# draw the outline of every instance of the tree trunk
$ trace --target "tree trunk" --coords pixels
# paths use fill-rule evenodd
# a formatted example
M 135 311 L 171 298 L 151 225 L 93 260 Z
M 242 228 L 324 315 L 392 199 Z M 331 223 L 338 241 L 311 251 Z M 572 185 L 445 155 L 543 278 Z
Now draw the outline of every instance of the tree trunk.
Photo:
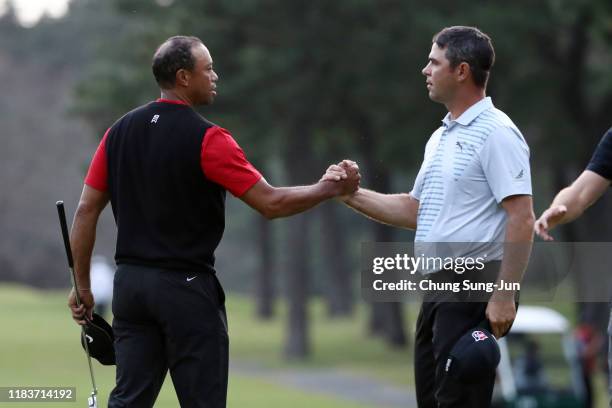
M 327 312 L 329 317 L 338 317 L 351 315 L 353 311 L 353 281 L 349 263 L 348 261 L 347 240 L 343 233 L 342 228 L 338 219 L 337 210 L 334 203 L 323 203 L 320 213 L 322 218 L 321 235 L 321 251 L 324 257 L 328 282 L 325 286 L 324 291 L 327 303 Z
M 310 353 L 307 307 L 308 293 L 308 278 L 310 267 L 310 258 L 309 225 L 311 221 L 312 213 L 298 214 L 287 221 L 288 229 L 288 268 L 284 274 L 287 278 L 288 319 L 287 326 L 288 330 L 285 351 L 285 356 L 290 359 L 306 359 Z M 310 184 L 317 179 L 311 161 L 312 153 L 310 129 L 303 125 L 309 122 L 304 114 L 292 121 L 295 125 L 292 137 L 288 140 L 285 157 L 285 165 L 289 180 L 292 185 Z
M 256 281 L 256 309 L 257 317 L 263 320 L 270 320 L 274 315 L 275 290 L 274 273 L 273 248 L 273 240 L 272 227 L 269 221 L 263 217 L 258 217 L 257 223 L 258 233 L 258 244 L 261 262 Z
M 356 131 L 359 135 L 360 143 L 360 148 L 364 158 L 364 165 L 362 171 L 365 175 L 372 189 L 382 193 L 391 193 L 391 174 L 382 161 L 377 160 L 376 153 L 375 135 L 371 124 L 367 117 L 359 112 L 355 112 L 353 119 Z M 373 302 L 368 325 L 368 334 L 376 336 L 382 336 L 392 347 L 405 347 L 409 343 L 404 326 L 402 303 L 394 302 Z M 379 223 L 374 223 L 372 233 L 375 242 L 393 242 L 393 228 Z
M 381 336 L 393 347 L 404 347 L 408 345 L 408 341 L 404 326 L 403 313 L 402 308 L 403 304 L 399 302 L 374 302 L 372 305 L 372 311 L 370 316 L 369 329 L 369 334 Z M 390 175 L 387 169 L 380 166 L 373 165 L 371 168 L 374 175 L 372 182 L 373 189 L 377 191 L 388 193 L 391 188 Z M 393 242 L 393 228 L 379 223 L 373 224 L 373 234 L 375 242 Z
M 286 273 L 287 277 L 288 303 L 287 342 L 285 348 L 285 356 L 291 360 L 308 358 L 310 351 L 307 308 L 308 291 L 309 254 L 310 252 L 308 235 L 309 223 L 308 215 L 302 214 L 294 217 L 289 222 L 290 233 L 288 239 L 290 257 Z

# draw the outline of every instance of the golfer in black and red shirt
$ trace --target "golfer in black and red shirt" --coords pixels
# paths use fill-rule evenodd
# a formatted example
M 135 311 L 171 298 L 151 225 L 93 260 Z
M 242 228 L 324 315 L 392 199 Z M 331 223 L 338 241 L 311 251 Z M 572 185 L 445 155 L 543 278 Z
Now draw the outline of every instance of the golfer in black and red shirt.
M 302 212 L 329 198 L 354 192 L 359 184 L 359 173 L 354 169 L 347 169 L 345 173 L 328 173 L 317 183 L 310 186 L 278 188 L 270 186 L 248 160 L 228 131 L 206 120 L 195 112 L 191 106 L 211 104 L 216 96 L 217 76 L 208 50 L 197 37 L 171 37 L 156 50 L 151 68 L 161 89 L 161 98 L 129 112 L 107 130 L 93 158 L 73 223 L 71 237 L 78 286 L 83 304 L 77 308 L 73 289 L 68 300 L 74 318 L 81 325 L 86 315 L 91 316 L 94 300 L 90 288 L 89 267 L 99 215 L 110 200 L 118 229 L 116 251 L 117 271 L 115 277 L 113 303 L 115 345 L 117 370 L 116 385 L 109 398 L 109 407 L 152 407 L 169 369 L 181 407 L 226 407 L 228 368 L 228 336 L 223 291 L 215 275 L 214 252 L 223 235 L 226 189 L 268 218 L 282 217 Z

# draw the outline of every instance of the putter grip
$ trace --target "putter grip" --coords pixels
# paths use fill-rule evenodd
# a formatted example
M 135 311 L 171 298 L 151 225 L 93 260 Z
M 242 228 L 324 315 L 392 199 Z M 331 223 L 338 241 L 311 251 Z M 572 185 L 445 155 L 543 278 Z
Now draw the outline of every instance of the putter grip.
M 61 229 L 62 235 L 68 262 L 70 268 L 73 268 L 73 260 L 68 231 L 63 201 L 59 201 L 56 203 Z

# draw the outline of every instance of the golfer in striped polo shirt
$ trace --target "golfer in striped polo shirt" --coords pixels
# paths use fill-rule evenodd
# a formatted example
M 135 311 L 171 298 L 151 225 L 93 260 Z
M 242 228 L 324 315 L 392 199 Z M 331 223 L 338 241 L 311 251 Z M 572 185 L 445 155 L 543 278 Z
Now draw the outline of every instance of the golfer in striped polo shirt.
M 426 146 L 423 162 L 411 192 L 407 194 L 383 194 L 361 188 L 356 193 L 344 198 L 346 204 L 369 217 L 383 223 L 416 230 L 416 243 L 457 242 L 484 243 L 476 246 L 481 254 L 488 245 L 485 269 L 504 282 L 520 282 L 528 259 L 532 241 L 534 220 L 528 146 L 522 134 L 508 116 L 495 107 L 491 98 L 486 97 L 486 84 L 495 59 L 490 37 L 475 28 L 458 26 L 444 29 L 434 36 L 427 64 L 423 70 L 430 99 L 445 105 L 448 111 L 440 126 L 431 136 Z M 452 347 L 469 329 L 480 325 L 486 327 L 498 338 L 508 333 L 516 314 L 515 295 L 511 290 L 503 293 L 497 290 L 487 299 L 476 302 L 452 302 L 438 294 L 426 296 L 421 308 L 417 324 L 415 351 L 415 369 L 417 400 L 420 408 L 449 407 L 490 407 L 495 375 L 495 368 L 476 370 L 469 379 L 451 378 L 445 367 Z M 504 255 L 503 242 L 521 242 L 522 251 L 512 251 L 512 256 Z M 350 166 L 357 167 L 354 162 L 345 161 L 328 171 L 336 172 Z M 465 257 L 473 255 L 467 245 L 462 252 L 453 255 Z M 437 279 L 444 271 L 429 270 L 432 279 Z M 476 279 L 476 270 L 465 274 L 465 279 Z

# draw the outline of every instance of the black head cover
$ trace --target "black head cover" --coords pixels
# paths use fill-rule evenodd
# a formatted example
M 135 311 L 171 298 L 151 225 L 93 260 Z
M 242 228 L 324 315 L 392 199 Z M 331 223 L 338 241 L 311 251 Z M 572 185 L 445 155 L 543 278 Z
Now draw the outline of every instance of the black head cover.
M 83 348 L 85 348 L 85 338 L 87 341 L 90 356 L 96 359 L 103 365 L 115 365 L 114 336 L 111 326 L 99 315 L 93 312 L 93 318 L 87 322 L 84 328 L 84 336 L 81 337 L 81 343 Z
M 459 381 L 466 383 L 473 383 L 494 374 L 500 359 L 500 349 L 494 336 L 487 330 L 483 328 L 477 327 L 470 330 L 466 333 L 456 342 L 451 351 L 444 368 L 446 373 Z

